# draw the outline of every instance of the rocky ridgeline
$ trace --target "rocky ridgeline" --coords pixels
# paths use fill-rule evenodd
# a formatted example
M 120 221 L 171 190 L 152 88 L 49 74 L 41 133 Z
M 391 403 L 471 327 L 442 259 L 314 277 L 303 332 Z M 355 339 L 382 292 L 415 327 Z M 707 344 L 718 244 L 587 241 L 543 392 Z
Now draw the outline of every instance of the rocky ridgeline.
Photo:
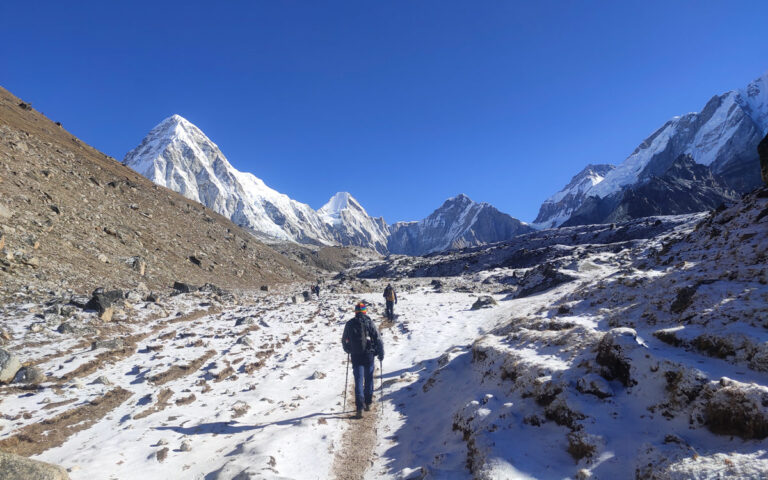
M 297 280 L 305 275 L 303 269 L 254 239 L 250 234 L 219 215 L 169 190 L 159 187 L 113 159 L 89 147 L 5 90 L 0 89 L 0 267 L 1 274 L 0 295 L 7 297 L 13 293 L 32 294 L 38 291 L 65 292 L 68 288 L 84 294 L 105 283 L 128 290 L 142 283 L 153 289 L 168 289 L 177 278 L 199 284 L 211 282 L 227 287 L 252 287 L 267 283 Z

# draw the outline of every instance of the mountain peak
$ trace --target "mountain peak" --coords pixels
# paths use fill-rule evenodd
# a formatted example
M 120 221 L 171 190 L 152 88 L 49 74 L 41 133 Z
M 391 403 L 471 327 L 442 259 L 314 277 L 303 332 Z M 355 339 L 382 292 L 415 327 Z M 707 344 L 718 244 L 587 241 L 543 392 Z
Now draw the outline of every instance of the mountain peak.
M 348 208 L 352 202 L 359 205 L 359 203 L 347 192 L 336 192 L 324 206 L 319 209 L 319 213 L 329 215 L 337 214 L 346 208 Z

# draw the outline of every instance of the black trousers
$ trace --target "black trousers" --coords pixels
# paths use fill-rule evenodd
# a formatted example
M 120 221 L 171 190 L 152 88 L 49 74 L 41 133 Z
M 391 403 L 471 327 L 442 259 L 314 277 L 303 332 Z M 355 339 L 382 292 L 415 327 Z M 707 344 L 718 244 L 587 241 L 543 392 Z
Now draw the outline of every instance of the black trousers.
M 386 303 L 386 317 L 391 320 L 395 319 L 394 318 L 394 302 L 392 301 L 387 300 Z

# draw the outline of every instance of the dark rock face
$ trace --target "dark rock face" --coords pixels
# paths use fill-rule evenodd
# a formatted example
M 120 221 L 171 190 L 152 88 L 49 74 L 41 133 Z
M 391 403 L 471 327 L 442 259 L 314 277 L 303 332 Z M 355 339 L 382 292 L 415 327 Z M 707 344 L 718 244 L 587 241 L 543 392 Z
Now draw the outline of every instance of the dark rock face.
M 425 219 L 417 222 L 400 222 L 391 226 L 391 233 L 388 242 L 388 249 L 391 253 L 411 255 L 423 255 L 434 252 L 467 247 L 508 240 L 518 235 L 531 232 L 532 228 L 504 213 L 487 203 L 476 203 L 463 194 L 447 200 L 444 204 Z
M 648 179 L 605 198 L 589 197 L 563 226 L 619 222 L 631 219 L 659 215 L 685 214 L 714 209 L 720 205 L 738 200 L 738 194 L 721 178 L 713 174 L 708 167 L 695 163 L 689 155 L 680 155 L 659 177 L 653 174 L 655 166 L 642 173 Z
M 767 134 L 759 144 L 757 149 L 760 160 L 761 177 L 764 183 L 768 185 L 768 136 Z
M 84 306 L 86 310 L 96 310 L 101 314 L 105 312 L 110 307 L 115 303 L 121 301 L 124 297 L 124 292 L 120 290 L 105 291 L 104 289 L 100 288 L 93 292 L 92 296 L 88 303 Z

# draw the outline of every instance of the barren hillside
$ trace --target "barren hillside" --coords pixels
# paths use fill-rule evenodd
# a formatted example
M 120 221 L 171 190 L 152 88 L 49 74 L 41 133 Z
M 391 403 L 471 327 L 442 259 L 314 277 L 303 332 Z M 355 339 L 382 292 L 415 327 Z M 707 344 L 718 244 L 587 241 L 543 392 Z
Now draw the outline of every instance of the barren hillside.
M 84 292 L 105 284 L 116 287 L 131 288 L 142 282 L 152 289 L 168 287 L 175 281 L 198 283 L 212 282 L 223 287 L 253 287 L 265 283 L 290 281 L 302 278 L 305 274 L 302 268 L 278 254 L 220 215 L 167 189 L 158 186 L 111 158 L 88 146 L 21 100 L 0 87 L 0 295 L 8 295 L 28 285 L 35 285 L 54 290 L 67 289 Z

